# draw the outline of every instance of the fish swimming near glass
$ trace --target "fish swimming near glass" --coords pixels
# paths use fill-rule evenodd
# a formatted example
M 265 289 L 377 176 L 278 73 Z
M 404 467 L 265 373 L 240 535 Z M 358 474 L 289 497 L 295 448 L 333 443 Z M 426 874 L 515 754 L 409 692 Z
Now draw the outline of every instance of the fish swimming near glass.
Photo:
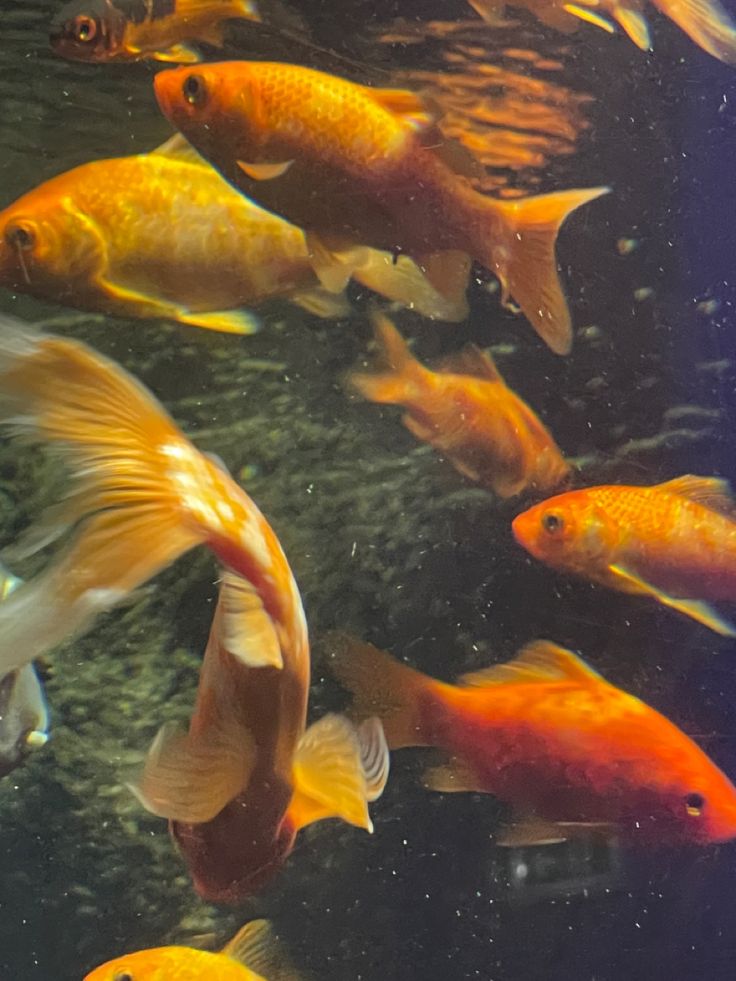
M 201 56 L 192 44 L 201 41 L 216 47 L 223 47 L 227 22 L 239 19 L 260 22 L 257 5 L 249 0 L 73 0 L 61 8 L 50 27 L 50 40 L 53 50 L 64 57 L 76 60 L 101 62 L 116 61 L 135 61 L 148 58 L 166 62 L 191 63 L 201 61 Z
M 414 358 L 405 341 L 387 316 L 375 314 L 374 326 L 384 368 L 373 373 L 353 372 L 348 375 L 348 385 L 370 401 L 399 404 L 406 410 L 402 420 L 407 429 L 421 441 L 426 442 L 448 459 L 457 470 L 469 479 L 488 487 L 504 499 L 527 490 L 545 492 L 561 486 L 570 474 L 570 468 L 550 433 L 529 406 L 507 386 L 490 355 L 471 344 L 458 354 L 445 359 L 438 370 L 429 370 Z
M 689 737 L 653 708 L 609 683 L 574 653 L 546 640 L 528 644 L 513 660 L 462 676 L 455 685 L 435 680 L 365 643 L 341 634 L 326 636 L 325 647 L 338 680 L 355 696 L 355 716 L 380 716 L 390 748 L 433 747 L 446 756 L 446 762 L 427 771 L 425 785 L 441 792 L 475 792 L 492 794 L 511 806 L 514 824 L 501 837 L 506 844 L 558 841 L 598 828 L 628 844 L 657 845 L 711 844 L 736 838 L 736 787 Z
M 631 595 L 647 596 L 698 621 L 723 636 L 736 636 L 736 629 L 709 604 L 718 600 L 736 602 L 736 506 L 726 480 L 687 475 L 650 487 L 606 485 L 570 491 L 541 502 L 513 519 L 513 536 L 531 555 L 552 567 Z
M 170 946 L 143 950 L 116 958 L 96 968 L 84 977 L 84 981 L 177 981 L 298 981 L 299 976 L 289 963 L 280 946 L 269 923 L 264 920 L 255 920 L 245 925 L 220 952 L 215 953 L 182 946 Z
M 125 317 L 170 319 L 184 324 L 231 333 L 253 333 L 262 323 L 251 308 L 280 297 L 323 317 L 342 317 L 351 311 L 344 291 L 332 294 L 320 286 L 303 231 L 254 204 L 230 185 L 178 135 L 151 153 L 87 162 L 34 188 L 0 212 L 0 285 L 65 305 Z M 352 277 L 384 296 L 433 319 L 461 321 L 468 311 L 463 288 L 450 301 L 440 294 L 407 256 L 395 261 L 391 255 L 366 248 L 352 248 L 340 255 L 345 284 Z
M 574 210 L 606 193 L 606 187 L 571 190 L 507 201 L 485 197 L 472 187 L 467 177 L 478 164 L 439 135 L 432 113 L 417 94 L 407 90 L 370 88 L 326 73 L 288 64 L 260 62 L 228 62 L 159 72 L 154 81 L 160 109 L 198 151 L 251 198 L 305 229 L 310 250 L 319 264 L 318 274 L 325 287 L 339 289 L 344 278 L 334 254 L 346 246 L 366 245 L 414 258 L 439 291 L 454 290 L 466 282 L 469 256 L 499 278 L 504 302 L 514 299 L 539 335 L 556 353 L 568 354 L 572 343 L 571 318 L 557 273 L 555 244 L 560 226 Z
M 343 716 L 329 714 L 305 729 L 310 670 L 306 629 L 294 634 L 287 621 L 288 606 L 259 599 L 257 585 L 226 571 L 222 577 L 219 599 L 203 664 L 196 704 L 188 734 L 165 725 L 151 747 L 142 776 L 132 788 L 150 812 L 169 819 L 171 833 L 189 868 L 198 893 L 209 901 L 234 903 L 255 892 L 277 873 L 293 848 L 299 829 L 326 818 L 339 818 L 364 830 L 373 831 L 367 805 L 381 795 L 388 776 L 389 758 L 381 723 L 373 718 L 357 728 Z

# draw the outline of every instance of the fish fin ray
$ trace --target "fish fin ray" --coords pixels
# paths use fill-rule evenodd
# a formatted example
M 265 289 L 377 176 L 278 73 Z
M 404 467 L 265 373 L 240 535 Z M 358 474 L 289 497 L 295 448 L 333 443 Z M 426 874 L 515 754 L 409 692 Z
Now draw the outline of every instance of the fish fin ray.
M 528 684 L 558 682 L 574 682 L 585 685 L 606 683 L 604 679 L 579 656 L 555 643 L 545 640 L 537 640 L 524 646 L 513 660 L 463 675 L 458 679 L 458 683 L 464 687 L 476 687 L 483 688 L 497 685 L 512 684 Z
M 716 0 L 653 0 L 659 10 L 674 22 L 699 46 L 714 57 L 728 64 L 736 64 L 736 24 L 728 11 Z
M 222 950 L 222 954 L 238 962 L 256 975 L 252 981 L 299 981 L 299 975 L 289 960 L 270 922 L 262 918 L 245 924 Z
M 258 592 L 249 581 L 234 573 L 226 571 L 222 574 L 219 601 L 223 618 L 219 621 L 220 639 L 225 649 L 247 667 L 254 668 L 272 667 L 278 669 L 283 669 L 283 659 L 280 642 L 273 620 L 266 610 Z
M 728 481 L 724 479 L 712 477 L 704 477 L 688 474 L 658 485 L 657 489 L 663 491 L 674 494 L 701 505 L 704 507 L 728 517 L 736 518 L 736 503 Z

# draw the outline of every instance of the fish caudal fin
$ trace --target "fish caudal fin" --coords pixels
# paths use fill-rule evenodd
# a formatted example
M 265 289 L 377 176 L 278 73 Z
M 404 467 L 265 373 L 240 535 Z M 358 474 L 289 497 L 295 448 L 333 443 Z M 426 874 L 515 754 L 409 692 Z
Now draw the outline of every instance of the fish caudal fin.
M 407 666 L 369 644 L 339 632 L 333 632 L 324 639 L 332 671 L 342 685 L 354 695 L 352 714 L 359 718 L 377 717 L 381 719 L 388 746 L 393 749 L 411 746 L 432 746 L 431 735 L 427 730 L 422 707 L 427 692 L 438 683 Z
M 427 369 L 423 368 L 412 355 L 406 342 L 389 318 L 382 314 L 376 312 L 372 318 L 381 364 L 389 370 L 378 372 L 353 372 L 348 377 L 349 385 L 365 398 L 372 402 L 400 404 L 416 396 Z
M 512 297 L 541 338 L 556 354 L 569 354 L 572 344 L 571 319 L 558 274 L 555 253 L 555 244 L 560 227 L 571 212 L 608 192 L 609 188 L 600 187 L 582 190 L 570 190 L 510 201 L 492 201 L 493 209 L 502 222 L 501 242 L 496 241 L 489 252 L 491 258 L 483 263 L 498 276 L 502 289 L 502 300 L 506 304 Z
M 716 0 L 654 0 L 656 6 L 682 29 L 690 38 L 704 50 L 716 58 L 728 64 L 736 64 L 736 24 L 726 9 Z
M 389 753 L 381 723 L 377 718 L 367 719 L 358 729 L 344 716 L 330 714 L 308 728 L 300 742 L 293 763 L 294 794 L 288 810 L 288 819 L 296 830 L 319 820 L 335 817 L 371 832 L 373 828 L 367 805 L 381 796 L 387 781 L 389 770 Z
M 252 739 L 246 730 L 235 722 L 220 719 L 218 725 L 208 727 L 206 736 L 195 737 L 182 731 L 174 724 L 167 724 L 162 727 L 150 748 L 140 778 L 127 785 L 146 809 L 157 816 L 192 824 L 207 822 L 213 818 L 246 787 L 254 758 Z
M 299 981 L 299 975 L 288 959 L 282 945 L 269 922 L 261 919 L 252 921 L 243 926 L 228 944 L 222 949 L 222 954 L 241 964 L 260 979 L 267 981 Z

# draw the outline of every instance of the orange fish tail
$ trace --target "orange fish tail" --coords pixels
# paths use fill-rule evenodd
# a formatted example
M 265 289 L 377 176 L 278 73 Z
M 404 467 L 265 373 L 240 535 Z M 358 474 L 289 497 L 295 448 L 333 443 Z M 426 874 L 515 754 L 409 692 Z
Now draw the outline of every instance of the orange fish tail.
M 432 746 L 431 734 L 428 730 L 423 709 L 427 696 L 436 682 L 367 643 L 340 632 L 333 632 L 326 637 L 326 648 L 332 669 L 341 684 L 354 695 L 353 714 L 360 719 L 376 717 L 381 720 L 389 749 L 395 749 L 410 746 Z
M 606 193 L 607 188 L 562 191 L 513 201 L 491 201 L 496 219 L 500 217 L 502 226 L 500 244 L 497 237 L 488 251 L 489 258 L 477 257 L 496 273 L 501 283 L 504 303 L 513 298 L 539 335 L 556 354 L 569 354 L 572 344 L 572 325 L 567 303 L 559 279 L 555 254 L 555 244 L 560 227 L 571 212 Z
M 681 28 L 690 38 L 704 50 L 716 58 L 728 64 L 736 64 L 736 24 L 726 9 L 716 0 L 654 0 L 655 5 Z
M 406 342 L 390 319 L 384 315 L 376 313 L 372 319 L 381 362 L 388 370 L 374 373 L 353 372 L 349 377 L 349 384 L 367 400 L 382 403 L 402 404 L 418 396 L 423 379 L 427 372 L 412 355 Z

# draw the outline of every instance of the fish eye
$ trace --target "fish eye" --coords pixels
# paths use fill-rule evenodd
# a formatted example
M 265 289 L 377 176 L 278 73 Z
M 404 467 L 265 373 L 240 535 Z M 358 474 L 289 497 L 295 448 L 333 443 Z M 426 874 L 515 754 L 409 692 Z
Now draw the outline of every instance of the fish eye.
M 203 105 L 207 97 L 207 91 L 204 79 L 200 75 L 192 74 L 187 76 L 183 84 L 182 89 L 183 95 L 186 102 L 195 107 L 199 107 Z
M 132 974 L 126 971 L 114 974 L 112 981 L 134 981 L 134 978 Z
M 565 525 L 563 517 L 559 514 L 552 511 L 547 511 L 542 518 L 542 526 L 547 533 L 554 536 L 563 532 Z
M 96 20 L 92 17 L 85 15 L 81 15 L 76 17 L 72 23 L 72 32 L 76 40 L 83 43 L 93 41 L 97 35 L 98 31 L 98 26 Z
M 690 793 L 685 797 L 684 801 L 688 815 L 694 817 L 698 817 L 701 815 L 706 803 L 705 797 L 698 793 Z
M 36 236 L 34 231 L 29 225 L 17 223 L 7 226 L 5 233 L 5 239 L 8 245 L 16 249 L 24 251 L 28 251 L 33 249 L 36 243 Z

